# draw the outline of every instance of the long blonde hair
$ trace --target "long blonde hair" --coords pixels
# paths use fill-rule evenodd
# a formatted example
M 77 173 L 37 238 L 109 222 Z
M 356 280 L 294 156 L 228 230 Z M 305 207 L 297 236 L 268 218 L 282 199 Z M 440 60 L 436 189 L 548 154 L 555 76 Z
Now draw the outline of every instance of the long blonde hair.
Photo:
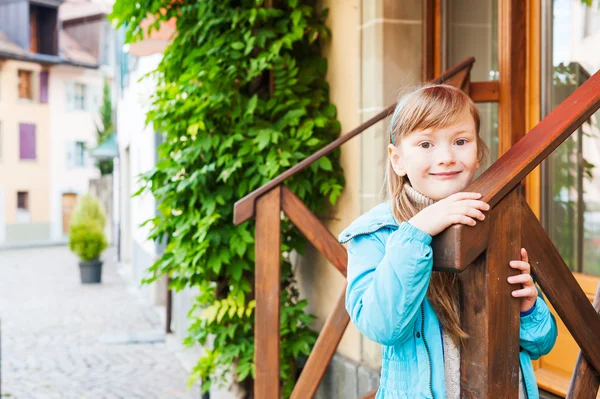
M 392 121 L 390 134 L 392 143 L 398 145 L 403 138 L 416 130 L 422 130 L 431 128 L 442 129 L 457 123 L 468 112 L 473 117 L 477 135 L 477 153 L 479 160 L 482 164 L 487 156 L 488 148 L 479 135 L 481 119 L 480 114 L 474 102 L 462 91 L 452 86 L 442 84 L 438 85 L 426 85 L 401 98 L 396 108 Z M 433 272 L 427 292 L 427 296 L 434 308 L 444 330 L 457 342 L 467 337 L 460 324 L 458 281 L 456 274 L 451 273 Z M 405 187 L 410 184 L 408 176 L 399 176 L 394 172 L 390 157 L 386 175 L 388 192 L 391 202 L 393 215 L 398 222 L 407 221 L 419 212 L 407 195 Z

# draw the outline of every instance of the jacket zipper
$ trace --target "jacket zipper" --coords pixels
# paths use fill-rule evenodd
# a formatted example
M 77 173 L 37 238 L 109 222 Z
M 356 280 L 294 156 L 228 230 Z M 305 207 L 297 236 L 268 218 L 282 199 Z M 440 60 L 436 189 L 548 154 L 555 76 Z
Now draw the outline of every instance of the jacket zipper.
M 424 345 L 427 353 L 429 369 L 429 386 L 431 397 L 434 399 L 435 397 L 433 392 L 432 381 L 432 363 L 430 350 L 426 339 L 424 330 L 425 316 L 424 307 L 422 302 L 421 307 L 421 314 L 422 318 L 421 327 L 421 333 Z

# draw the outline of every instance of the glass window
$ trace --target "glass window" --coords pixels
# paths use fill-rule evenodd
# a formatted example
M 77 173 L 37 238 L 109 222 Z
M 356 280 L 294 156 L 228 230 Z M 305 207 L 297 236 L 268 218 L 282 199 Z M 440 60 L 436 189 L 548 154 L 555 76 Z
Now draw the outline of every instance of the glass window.
M 18 89 L 20 99 L 26 99 L 33 100 L 32 75 L 32 71 L 22 70 L 18 70 Z
M 498 80 L 498 26 L 497 17 L 498 5 L 497 0 L 452 0 L 445 3 L 448 10 L 445 25 L 447 49 L 445 68 L 452 66 L 471 56 L 475 57 L 476 61 L 471 72 L 471 81 Z M 478 172 L 482 172 L 498 158 L 498 103 L 478 103 L 478 107 L 482 117 L 481 136 L 490 149 L 490 157 Z
M 600 276 L 600 113 L 596 113 L 568 138 L 543 164 L 543 221 L 549 235 L 572 271 Z M 546 30 L 543 59 L 546 78 L 542 82 L 542 107 L 544 116 L 561 103 L 593 74 L 600 69 L 600 59 L 597 55 L 600 47 L 600 26 L 597 22 L 599 1 L 594 0 L 589 7 L 580 1 L 554 0 L 551 4 L 551 27 Z
M 73 99 L 74 103 L 73 105 L 74 109 L 79 110 L 85 110 L 86 100 L 86 86 L 83 84 L 79 83 L 75 83 L 73 88 L 74 92 L 74 96 Z
M 77 167 L 82 167 L 84 166 L 85 158 L 85 143 L 83 142 L 75 142 L 74 161 L 74 165 Z

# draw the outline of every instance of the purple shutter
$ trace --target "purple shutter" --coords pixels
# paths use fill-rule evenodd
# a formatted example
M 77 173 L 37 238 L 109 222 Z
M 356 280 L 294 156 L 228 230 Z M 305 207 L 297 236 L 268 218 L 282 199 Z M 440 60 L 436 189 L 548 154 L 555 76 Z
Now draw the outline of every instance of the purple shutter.
M 20 124 L 20 160 L 36 160 L 36 126 L 33 124 Z
M 47 103 L 48 101 L 48 71 L 41 71 L 40 74 L 40 103 Z

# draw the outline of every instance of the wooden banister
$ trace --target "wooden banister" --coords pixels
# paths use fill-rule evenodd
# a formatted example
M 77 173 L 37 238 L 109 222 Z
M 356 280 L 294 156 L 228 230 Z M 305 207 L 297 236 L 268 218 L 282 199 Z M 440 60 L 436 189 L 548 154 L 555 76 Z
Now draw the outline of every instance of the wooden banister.
M 312 398 L 315 394 L 329 364 L 334 355 L 340 341 L 350 320 L 348 313 L 345 308 L 345 293 L 346 289 L 344 289 L 335 305 L 333 310 L 328 317 L 320 333 L 316 343 L 295 386 L 290 399 L 297 399 Z
M 346 250 L 331 233 L 296 195 L 285 186 L 282 186 L 282 208 L 286 214 L 294 224 L 313 245 L 346 277 L 347 260 L 348 259 Z
M 583 353 L 584 352 L 580 352 L 577 359 L 573 377 L 567 395 L 567 399 L 596 399 L 599 392 L 600 382 L 600 375 L 595 372 L 590 365 Z M 593 305 L 596 312 L 600 314 L 600 284 L 597 289 Z
M 600 72 L 597 72 L 565 100 L 477 179 L 464 190 L 483 194 L 482 199 L 493 207 L 510 191 L 516 187 L 521 181 L 585 121 L 600 108 Z M 461 225 L 452 226 L 435 238 L 433 245 L 435 270 L 455 272 L 462 271 L 478 257 L 487 247 L 488 219 L 472 227 Z
M 264 185 L 255 190 L 236 202 L 234 206 L 234 224 L 239 225 L 254 216 L 256 199 L 281 184 L 287 179 L 295 175 L 308 167 L 319 159 L 329 154 L 351 139 L 385 118 L 395 109 L 396 104 L 392 104 L 378 114 L 349 132 L 343 135 L 323 148 L 292 167 L 285 172 Z M 433 81 L 435 83 L 441 83 L 458 84 L 461 88 L 465 86 L 467 78 L 475 60 L 472 56 L 449 69 Z
M 540 224 L 532 210 L 523 200 L 522 244 L 531 253 L 530 260 L 533 275 L 548 299 L 583 352 L 591 366 L 600 374 L 600 315 L 596 312 L 556 248 Z

